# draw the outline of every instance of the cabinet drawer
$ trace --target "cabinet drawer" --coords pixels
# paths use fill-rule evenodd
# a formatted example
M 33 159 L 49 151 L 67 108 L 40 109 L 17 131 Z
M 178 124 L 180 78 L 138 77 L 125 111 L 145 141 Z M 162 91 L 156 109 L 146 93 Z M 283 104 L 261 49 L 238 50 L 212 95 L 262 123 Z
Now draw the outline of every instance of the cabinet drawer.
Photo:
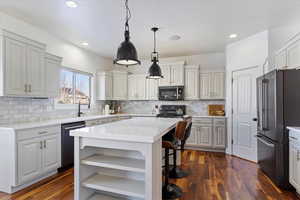
M 193 123 L 198 124 L 202 125 L 200 124 L 202 124 L 206 125 L 211 124 L 212 126 L 213 122 L 212 118 L 194 118 L 192 119 Z
M 17 140 L 22 140 L 37 137 L 45 135 L 49 135 L 58 134 L 61 132 L 60 127 L 61 126 L 53 126 L 49 127 L 45 127 L 30 129 L 23 130 L 17 131 Z
M 226 124 L 226 119 L 214 119 L 214 126 L 225 126 Z

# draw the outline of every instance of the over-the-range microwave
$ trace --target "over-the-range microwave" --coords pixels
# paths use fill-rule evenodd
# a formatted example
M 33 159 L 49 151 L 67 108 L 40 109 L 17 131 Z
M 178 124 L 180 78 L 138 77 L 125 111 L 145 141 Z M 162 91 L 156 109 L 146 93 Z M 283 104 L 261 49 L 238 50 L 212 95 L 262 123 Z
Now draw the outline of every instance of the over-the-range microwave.
M 162 86 L 160 87 L 159 88 L 159 100 L 166 101 L 179 101 L 184 100 L 184 86 Z

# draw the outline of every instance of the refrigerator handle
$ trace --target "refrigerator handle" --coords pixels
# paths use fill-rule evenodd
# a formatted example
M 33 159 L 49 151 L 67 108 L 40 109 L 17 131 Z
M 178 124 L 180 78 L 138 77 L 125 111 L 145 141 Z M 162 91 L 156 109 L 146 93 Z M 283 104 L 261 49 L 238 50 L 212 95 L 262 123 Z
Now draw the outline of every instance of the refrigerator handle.
M 268 108 L 268 94 L 267 90 L 268 86 L 268 81 L 267 79 L 263 79 L 262 82 L 262 94 L 263 92 L 262 96 L 263 98 L 262 105 L 263 103 L 262 110 L 262 129 L 263 131 L 267 131 L 269 130 L 268 127 L 268 114 L 267 116 L 266 111 Z

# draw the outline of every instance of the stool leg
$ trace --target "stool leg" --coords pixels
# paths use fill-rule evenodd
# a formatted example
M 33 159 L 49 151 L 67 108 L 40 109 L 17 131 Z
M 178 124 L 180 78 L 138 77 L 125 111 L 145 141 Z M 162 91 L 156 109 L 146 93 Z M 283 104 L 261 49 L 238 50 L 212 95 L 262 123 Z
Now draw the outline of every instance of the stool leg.
M 180 178 L 187 177 L 188 175 L 188 173 L 177 166 L 177 150 L 175 149 L 173 149 L 173 164 L 171 172 L 170 170 L 169 177 L 172 178 Z
M 162 195 L 163 199 L 169 200 L 170 199 L 176 199 L 181 197 L 182 196 L 182 192 L 181 188 L 174 184 L 170 184 L 169 181 L 169 175 L 170 171 L 169 169 L 170 165 L 169 164 L 169 149 L 167 148 L 165 148 L 165 178 L 164 185 L 162 189 Z

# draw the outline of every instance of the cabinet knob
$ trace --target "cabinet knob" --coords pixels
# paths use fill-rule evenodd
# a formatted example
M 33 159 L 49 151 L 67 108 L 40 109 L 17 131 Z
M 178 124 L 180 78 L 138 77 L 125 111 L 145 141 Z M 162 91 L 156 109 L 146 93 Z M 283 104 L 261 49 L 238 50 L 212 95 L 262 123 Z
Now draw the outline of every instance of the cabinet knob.
M 31 88 L 31 84 L 29 84 L 29 92 L 32 92 Z
M 27 84 L 25 84 L 24 87 L 24 91 L 26 94 L 27 90 Z

